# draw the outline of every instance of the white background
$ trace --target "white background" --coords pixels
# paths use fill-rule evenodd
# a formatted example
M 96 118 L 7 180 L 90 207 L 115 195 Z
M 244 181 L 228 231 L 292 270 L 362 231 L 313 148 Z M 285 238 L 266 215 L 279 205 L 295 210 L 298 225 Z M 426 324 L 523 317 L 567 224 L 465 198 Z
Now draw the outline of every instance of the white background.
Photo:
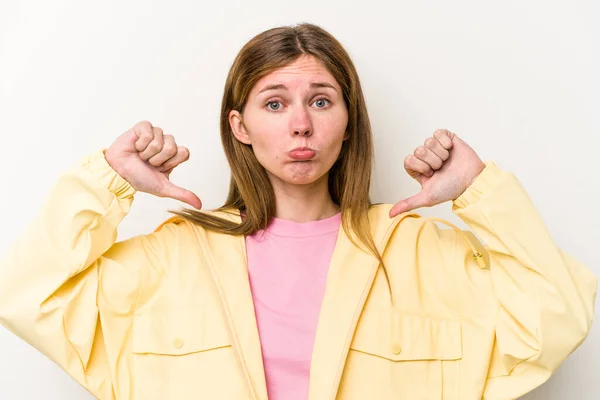
M 600 275 L 599 151 L 600 35 L 598 7 L 594 1 L 372 1 L 358 3 L 326 1 L 138 1 L 0 1 L 0 138 L 2 182 L 0 186 L 0 254 L 33 217 L 57 176 L 84 156 L 111 143 L 119 134 L 145 118 L 191 149 L 192 158 L 171 176 L 176 183 L 197 192 L 207 209 L 223 204 L 230 177 L 218 134 L 219 107 L 226 74 L 238 50 L 255 34 L 278 25 L 312 21 L 328 30 L 344 44 L 355 61 L 363 86 L 375 134 L 376 160 L 372 190 L 373 201 L 392 203 L 416 193 L 419 186 L 404 173 L 401 160 L 437 128 L 448 128 L 462 137 L 485 159 L 492 159 L 502 168 L 515 172 L 530 194 L 558 244 Z M 0 327 L 0 399 L 90 399 L 90 395 L 42 355 Z M 595 324 L 586 342 L 562 366 L 552 379 L 526 399 L 600 399 L 600 324 Z M 118 239 L 148 232 L 168 216 L 167 209 L 180 207 L 180 203 L 139 194 L 130 215 L 124 220 Z M 440 216 L 459 224 L 446 203 L 420 213 Z

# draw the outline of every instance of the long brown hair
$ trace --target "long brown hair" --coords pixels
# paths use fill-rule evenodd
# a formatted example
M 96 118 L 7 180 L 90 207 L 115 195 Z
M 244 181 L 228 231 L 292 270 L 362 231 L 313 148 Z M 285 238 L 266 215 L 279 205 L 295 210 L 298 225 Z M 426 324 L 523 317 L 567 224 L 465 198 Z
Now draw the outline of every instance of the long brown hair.
M 242 112 L 252 88 L 263 77 L 273 71 L 289 64 L 302 55 L 310 55 L 321 61 L 340 84 L 348 113 L 347 138 L 344 142 L 338 159 L 329 171 L 328 182 L 329 191 L 333 202 L 340 206 L 342 214 L 342 226 L 346 234 L 355 245 L 360 247 L 354 239 L 353 234 L 383 263 L 370 231 L 368 211 L 372 205 L 369 196 L 369 192 L 373 155 L 373 139 L 367 110 L 358 75 L 351 59 L 341 44 L 329 33 L 316 25 L 305 23 L 300 25 L 278 27 L 262 32 L 250 40 L 237 55 L 227 77 L 221 106 L 220 129 L 222 144 L 231 169 L 230 191 L 224 205 L 214 210 L 230 213 L 244 212 L 245 217 L 239 224 L 204 212 L 191 209 L 171 212 L 207 229 L 231 235 L 250 235 L 267 227 L 275 212 L 275 198 L 273 189 L 264 167 L 257 160 L 250 146 L 242 143 L 235 138 L 229 123 L 229 116 L 231 109 Z

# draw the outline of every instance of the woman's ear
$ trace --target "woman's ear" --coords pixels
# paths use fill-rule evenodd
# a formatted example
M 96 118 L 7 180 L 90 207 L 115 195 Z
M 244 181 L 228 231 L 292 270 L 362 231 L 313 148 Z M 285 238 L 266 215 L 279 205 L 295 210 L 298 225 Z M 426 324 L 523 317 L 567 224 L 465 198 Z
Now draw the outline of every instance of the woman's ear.
M 236 139 L 245 144 L 251 145 L 251 140 L 243 123 L 243 119 L 241 113 L 236 110 L 231 110 L 229 114 L 228 120 L 229 120 L 230 127 Z

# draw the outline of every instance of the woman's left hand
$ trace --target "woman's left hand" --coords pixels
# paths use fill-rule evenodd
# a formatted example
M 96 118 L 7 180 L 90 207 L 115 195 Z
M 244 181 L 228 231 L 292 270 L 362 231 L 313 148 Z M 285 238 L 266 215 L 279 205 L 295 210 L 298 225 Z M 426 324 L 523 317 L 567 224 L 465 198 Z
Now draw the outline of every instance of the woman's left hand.
M 427 138 L 424 145 L 417 148 L 412 155 L 407 156 L 404 161 L 404 167 L 408 174 L 420 183 L 422 189 L 418 194 L 400 201 L 393 206 L 389 213 L 390 217 L 422 207 L 429 207 L 458 198 L 472 183 L 483 170 L 485 165 L 473 149 L 452 132 L 444 129 L 435 131 L 432 137 Z

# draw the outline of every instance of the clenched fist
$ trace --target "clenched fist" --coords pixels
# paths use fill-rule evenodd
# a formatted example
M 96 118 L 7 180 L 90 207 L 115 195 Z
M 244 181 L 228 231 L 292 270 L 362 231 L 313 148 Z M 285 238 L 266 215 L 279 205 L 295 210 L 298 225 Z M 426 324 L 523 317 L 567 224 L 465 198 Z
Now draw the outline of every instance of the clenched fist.
M 201 208 L 202 202 L 194 193 L 175 185 L 169 180 L 169 176 L 175 167 L 188 160 L 190 155 L 189 150 L 185 147 L 177 145 L 173 136 L 164 134 L 161 128 L 152 126 L 149 121 L 142 121 L 116 139 L 116 140 L 105 153 L 105 157 L 110 166 L 121 176 L 126 180 L 138 191 L 147 193 L 162 197 L 175 199 L 186 203 L 197 209 Z
M 484 163 L 472 148 L 455 134 L 445 129 L 439 129 L 425 141 L 424 145 L 417 148 L 412 155 L 406 156 L 404 164 L 405 170 L 413 178 L 418 181 L 421 186 L 421 190 L 418 194 L 402 200 L 395 204 L 390 211 L 390 217 L 421 207 L 430 207 L 457 198 L 470 186 L 485 167 Z

